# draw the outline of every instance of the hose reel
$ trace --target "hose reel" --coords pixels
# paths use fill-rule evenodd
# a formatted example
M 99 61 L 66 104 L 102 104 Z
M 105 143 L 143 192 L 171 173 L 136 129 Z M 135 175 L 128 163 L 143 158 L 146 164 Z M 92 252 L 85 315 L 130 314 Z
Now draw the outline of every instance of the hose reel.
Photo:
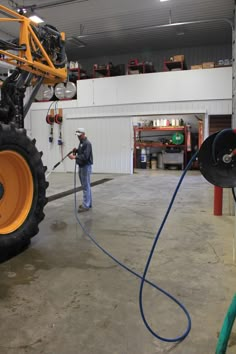
M 202 174 L 207 181 L 216 186 L 224 188 L 232 188 L 236 187 L 236 130 L 230 129 L 225 129 L 221 131 L 213 134 L 206 139 L 203 143 L 199 151 L 198 157 L 199 161 L 199 167 Z

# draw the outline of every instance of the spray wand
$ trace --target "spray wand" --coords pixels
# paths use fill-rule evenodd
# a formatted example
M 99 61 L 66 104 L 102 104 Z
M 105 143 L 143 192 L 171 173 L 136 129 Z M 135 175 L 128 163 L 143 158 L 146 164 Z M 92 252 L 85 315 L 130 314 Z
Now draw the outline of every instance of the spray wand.
M 63 157 L 60 161 L 55 164 L 50 172 L 46 175 L 46 180 L 54 170 L 66 159 L 69 155 L 73 153 L 74 154 L 76 154 L 77 149 L 74 149 L 72 150 Z

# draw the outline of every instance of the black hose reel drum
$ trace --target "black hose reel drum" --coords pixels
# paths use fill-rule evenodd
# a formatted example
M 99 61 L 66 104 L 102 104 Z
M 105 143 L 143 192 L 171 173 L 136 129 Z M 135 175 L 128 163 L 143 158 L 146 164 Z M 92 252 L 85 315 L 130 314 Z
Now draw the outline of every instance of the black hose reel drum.
M 207 181 L 216 186 L 224 188 L 231 188 L 236 187 L 236 130 L 230 129 L 225 129 L 221 131 L 213 134 L 206 139 L 203 143 L 199 151 L 198 157 L 199 161 L 199 167 L 202 174 Z

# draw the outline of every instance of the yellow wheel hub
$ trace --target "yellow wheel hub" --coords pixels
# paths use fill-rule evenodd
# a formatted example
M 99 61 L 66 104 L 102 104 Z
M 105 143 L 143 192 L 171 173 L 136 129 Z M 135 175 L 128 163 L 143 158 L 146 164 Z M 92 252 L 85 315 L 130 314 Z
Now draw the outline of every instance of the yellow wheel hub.
M 3 235 L 9 234 L 17 230 L 25 221 L 31 209 L 33 200 L 34 188 L 33 177 L 29 166 L 23 156 L 16 152 L 11 150 L 0 151 L 0 237 Z

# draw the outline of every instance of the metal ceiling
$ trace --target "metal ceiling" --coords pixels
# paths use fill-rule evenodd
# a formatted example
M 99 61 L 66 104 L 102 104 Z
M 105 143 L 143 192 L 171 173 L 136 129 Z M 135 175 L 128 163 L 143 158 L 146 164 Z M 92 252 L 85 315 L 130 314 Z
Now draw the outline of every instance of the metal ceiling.
M 233 19 L 234 0 L 171 0 L 164 2 L 157 0 L 45 0 L 38 1 L 31 0 L 17 0 L 18 5 L 34 8 L 35 12 L 48 23 L 67 33 L 67 52 L 69 59 L 84 58 L 106 55 L 112 55 L 135 52 L 190 47 L 231 43 L 231 27 L 223 21 L 185 25 L 175 27 L 157 28 L 153 27 L 171 23 L 226 18 Z M 4 25 L 0 29 L 12 36 L 16 35 L 12 29 Z M 10 7 L 13 1 L 1 0 L 1 4 Z M 73 38 L 81 39 L 82 43 L 71 39 Z

